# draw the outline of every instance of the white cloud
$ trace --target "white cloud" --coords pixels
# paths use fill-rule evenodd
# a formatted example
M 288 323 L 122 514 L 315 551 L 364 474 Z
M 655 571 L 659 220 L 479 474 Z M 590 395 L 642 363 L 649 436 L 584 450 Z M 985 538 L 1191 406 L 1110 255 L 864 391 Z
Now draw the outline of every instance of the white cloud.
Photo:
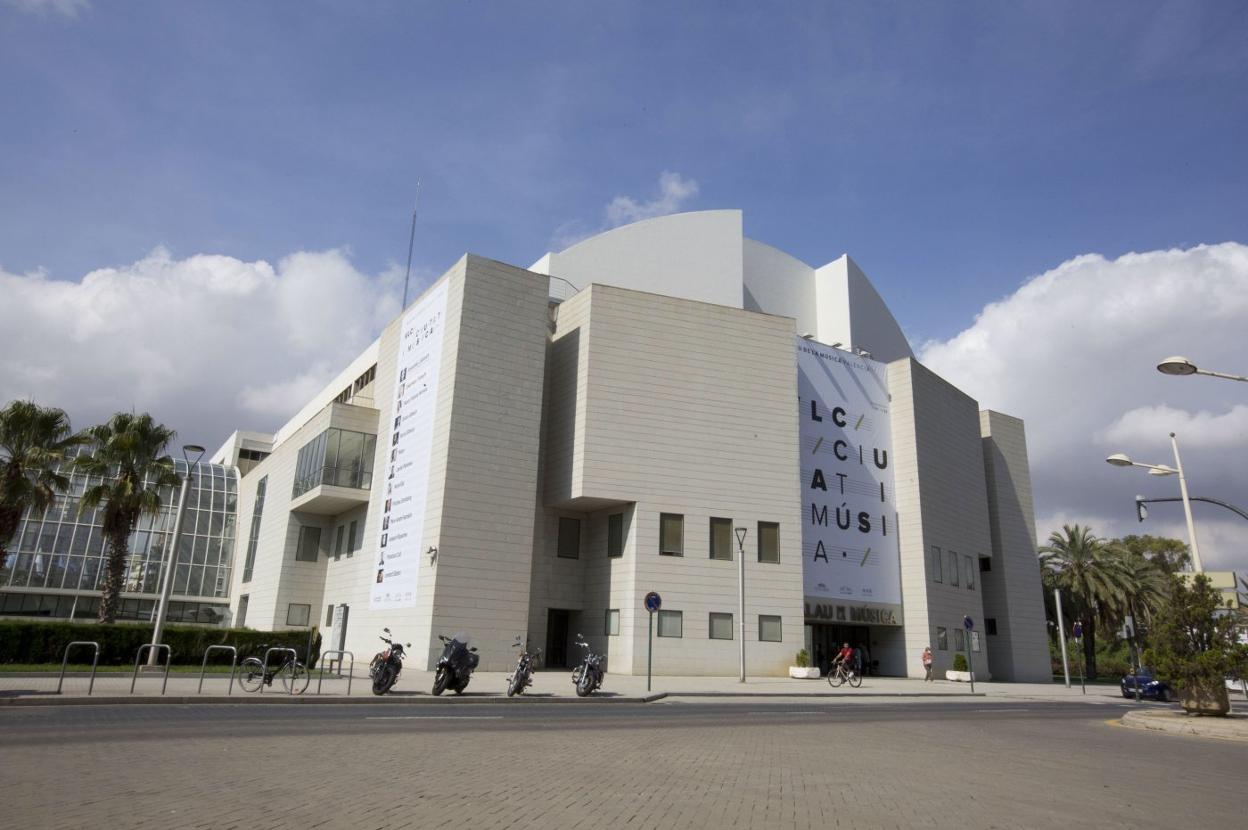
M 0 271 L 0 325 L 5 345 L 0 354 L 0 402 L 22 397 L 67 409 L 78 428 L 130 408 L 145 410 L 178 431 L 182 439 L 212 444 L 236 428 L 273 430 L 358 354 L 398 311 L 401 273 L 392 270 L 375 278 L 358 272 L 342 251 L 297 252 L 273 264 L 218 255 L 198 255 L 179 260 L 160 248 L 132 265 L 94 270 L 77 282 L 54 280 L 42 272 L 21 275 Z
M 64 17 L 75 18 L 83 11 L 87 10 L 90 6 L 89 0 L 4 0 L 7 4 L 23 12 L 45 15 L 52 14 L 60 15 Z
M 1040 539 L 1071 518 L 1092 524 L 1099 536 L 1160 532 L 1160 509 L 1144 525 L 1135 525 L 1134 495 L 1177 496 L 1176 479 L 1149 477 L 1141 470 L 1109 467 L 1103 460 L 1108 453 L 1123 452 L 1144 463 L 1174 464 L 1167 434 L 1176 432 L 1191 492 L 1248 507 L 1248 411 L 1243 384 L 1203 377 L 1168 377 L 1157 372 L 1154 365 L 1171 354 L 1185 355 L 1202 367 L 1243 374 L 1248 371 L 1245 332 L 1248 328 L 1248 245 L 1227 243 L 1130 254 L 1111 260 L 1098 255 L 1082 255 L 1028 281 L 1009 297 L 985 307 L 971 327 L 947 341 L 927 343 L 919 352 L 924 363 L 988 407 L 1026 419 Z M 1214 506 L 1195 507 L 1198 530 L 1207 523 L 1218 528 L 1204 553 L 1207 568 L 1218 565 L 1248 570 L 1248 523 Z M 1178 538 L 1186 538 L 1179 512 Z
M 552 235 L 552 250 L 561 251 L 582 240 L 612 228 L 642 220 L 675 213 L 698 194 L 699 188 L 697 181 L 683 177 L 679 172 L 664 171 L 659 175 L 657 196 L 647 201 L 639 201 L 629 196 L 617 195 L 604 207 L 604 221 L 595 228 L 580 220 L 573 220 L 560 225 Z

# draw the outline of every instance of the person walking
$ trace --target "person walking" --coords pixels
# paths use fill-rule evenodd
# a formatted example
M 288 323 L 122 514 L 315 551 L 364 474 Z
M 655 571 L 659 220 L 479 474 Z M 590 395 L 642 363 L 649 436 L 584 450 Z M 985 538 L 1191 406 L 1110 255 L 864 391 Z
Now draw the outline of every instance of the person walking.
M 930 646 L 924 649 L 921 658 L 925 673 L 924 682 L 933 681 L 932 670 L 933 657 Z

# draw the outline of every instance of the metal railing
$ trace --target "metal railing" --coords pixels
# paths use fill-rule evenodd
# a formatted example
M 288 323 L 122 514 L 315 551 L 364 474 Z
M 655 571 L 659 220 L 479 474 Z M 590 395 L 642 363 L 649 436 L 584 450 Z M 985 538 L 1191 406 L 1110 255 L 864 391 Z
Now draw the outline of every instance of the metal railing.
M 95 641 L 73 641 L 67 644 L 64 654 L 59 678 L 56 693 L 61 694 L 64 677 L 66 672 L 68 656 L 73 646 L 87 645 L 92 646 L 94 650 L 93 662 L 88 689 L 88 696 L 92 694 L 94 681 L 96 674 L 100 649 L 99 643 Z
M 321 664 L 319 668 L 320 673 L 318 678 L 317 695 L 321 694 L 322 684 L 328 655 L 339 655 L 339 665 L 338 672 L 341 677 L 341 663 L 343 657 L 350 656 L 350 662 L 347 677 L 348 681 L 347 690 L 347 695 L 350 696 L 353 675 L 354 659 L 353 652 L 341 650 L 329 650 L 331 651 L 322 652 L 319 658 Z
M 144 649 L 155 649 L 157 654 L 163 649 L 166 655 L 166 662 L 164 665 L 164 675 L 162 684 L 161 695 L 163 696 L 166 691 L 171 662 L 172 654 L 170 647 L 165 644 L 147 643 L 140 646 L 136 655 L 136 659 L 132 676 L 132 682 L 130 692 L 133 695 L 137 679 Z
M 231 654 L 231 666 L 228 690 L 227 695 L 232 694 L 232 688 L 234 681 L 237 664 L 237 651 L 236 647 L 224 645 L 211 645 L 205 649 L 197 693 L 202 694 L 202 688 L 206 672 L 206 667 L 209 655 L 213 650 L 224 651 L 229 651 Z
M 293 672 L 293 664 L 298 662 L 296 650 L 292 648 L 276 647 L 266 649 L 263 660 L 263 669 L 262 680 L 258 690 L 259 694 L 263 694 L 265 683 L 262 681 L 270 676 L 269 671 L 269 658 L 271 653 L 278 652 L 289 654 Z M 292 681 L 290 685 L 289 693 L 293 695 L 296 683 L 293 682 L 297 675 L 292 675 Z

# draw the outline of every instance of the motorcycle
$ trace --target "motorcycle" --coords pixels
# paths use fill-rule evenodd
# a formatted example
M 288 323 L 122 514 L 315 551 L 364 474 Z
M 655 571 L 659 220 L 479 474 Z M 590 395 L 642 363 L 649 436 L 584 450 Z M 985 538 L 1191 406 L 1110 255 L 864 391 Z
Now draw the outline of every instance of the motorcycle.
M 515 670 L 508 677 L 507 693 L 508 697 L 523 693 L 525 689 L 532 684 L 532 675 L 537 659 L 541 652 L 540 648 L 531 654 L 522 644 L 521 637 L 517 636 L 513 648 L 519 649 L 518 661 Z
M 403 643 L 392 642 L 390 629 L 385 628 L 379 638 L 387 644 L 387 648 L 375 655 L 370 664 L 369 673 L 372 680 L 372 690 L 375 695 L 383 695 L 391 689 L 396 683 L 402 667 L 402 662 L 405 656 L 405 647 Z
M 472 671 L 479 665 L 479 658 L 476 647 L 469 647 L 468 638 L 462 634 L 450 638 L 439 634 L 439 638 L 444 644 L 444 649 L 437 662 L 433 690 L 434 696 L 439 695 L 448 688 L 453 689 L 458 694 L 462 694 L 469 682 Z
M 572 676 L 577 696 L 584 697 L 601 687 L 605 674 L 602 664 L 604 659 L 602 655 L 595 655 L 590 649 L 589 644 L 585 642 L 582 635 L 578 633 L 576 644 L 585 649 L 585 656 L 581 664 L 574 669 Z

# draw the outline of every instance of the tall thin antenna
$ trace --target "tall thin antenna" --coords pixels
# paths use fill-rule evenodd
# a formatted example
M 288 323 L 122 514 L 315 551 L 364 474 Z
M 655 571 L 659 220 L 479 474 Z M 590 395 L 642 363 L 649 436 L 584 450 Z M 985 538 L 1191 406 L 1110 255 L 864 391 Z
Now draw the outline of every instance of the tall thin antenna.
M 409 246 L 402 304 L 402 310 L 406 310 L 407 304 L 409 283 L 412 258 L 414 243 L 414 236 L 417 220 L 420 184 L 419 180 L 416 184 L 416 197 L 412 214 L 411 229 L 409 239 Z

